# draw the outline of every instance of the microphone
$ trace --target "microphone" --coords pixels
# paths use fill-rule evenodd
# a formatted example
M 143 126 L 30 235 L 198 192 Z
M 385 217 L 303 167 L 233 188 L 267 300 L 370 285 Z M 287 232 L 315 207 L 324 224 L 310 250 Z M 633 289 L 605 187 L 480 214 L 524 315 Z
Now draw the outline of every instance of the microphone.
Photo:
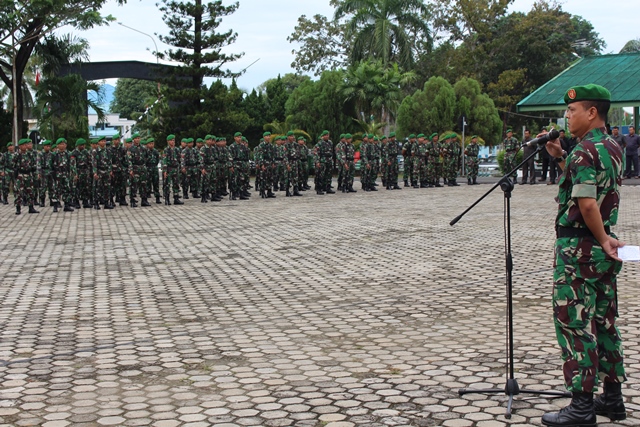
M 557 139 L 559 137 L 559 133 L 556 129 L 552 129 L 551 131 L 544 135 L 538 138 L 533 139 L 527 142 L 523 143 L 523 146 L 527 146 L 542 145 L 546 144 L 548 141 Z

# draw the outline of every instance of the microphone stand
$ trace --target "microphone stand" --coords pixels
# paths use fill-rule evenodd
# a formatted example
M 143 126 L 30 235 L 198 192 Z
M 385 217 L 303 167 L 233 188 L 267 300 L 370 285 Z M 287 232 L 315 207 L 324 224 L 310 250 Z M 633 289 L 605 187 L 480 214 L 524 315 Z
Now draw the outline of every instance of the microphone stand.
M 504 389 L 494 388 L 490 389 L 481 389 L 467 388 L 458 390 L 460 396 L 470 393 L 495 394 L 505 393 L 509 397 L 505 417 L 510 420 L 514 396 L 523 393 L 538 395 L 548 395 L 554 397 L 571 397 L 570 392 L 552 391 L 544 391 L 525 389 L 520 389 L 514 375 L 514 349 L 513 326 L 513 284 L 512 280 L 513 262 L 511 247 L 511 211 L 510 206 L 511 194 L 514 188 L 514 182 L 509 178 L 523 165 L 538 153 L 545 149 L 545 144 L 537 145 L 537 150 L 527 157 L 511 171 L 503 176 L 494 186 L 462 213 L 450 222 L 451 226 L 455 225 L 458 221 L 498 187 L 503 191 L 504 195 L 505 239 L 505 259 L 507 298 L 507 341 L 506 345 L 508 354 L 506 370 L 507 370 L 507 381 Z

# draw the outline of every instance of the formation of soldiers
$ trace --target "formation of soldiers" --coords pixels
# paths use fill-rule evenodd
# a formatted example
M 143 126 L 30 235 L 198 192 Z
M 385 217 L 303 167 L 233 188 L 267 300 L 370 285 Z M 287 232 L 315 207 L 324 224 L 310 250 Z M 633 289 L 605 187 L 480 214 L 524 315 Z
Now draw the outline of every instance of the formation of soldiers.
M 148 207 L 154 197 L 157 204 L 182 205 L 189 196 L 200 199 L 202 203 L 219 202 L 226 196 L 231 200 L 248 200 L 251 195 L 250 174 L 250 149 L 246 138 L 238 131 L 229 147 L 225 137 L 183 138 L 177 147 L 175 134 L 167 136 L 167 146 L 161 154 L 157 149 L 153 138 L 143 139 L 136 133 L 122 143 L 120 135 L 114 135 L 109 147 L 105 137 L 88 142 L 81 138 L 76 141 L 74 149 L 69 152 L 65 138 L 43 142 L 43 151 L 35 151 L 31 139 L 20 139 L 17 149 L 9 142 L 7 152 L 0 156 L 0 202 L 8 205 L 9 187 L 13 185 L 16 214 L 20 214 L 22 207 L 29 207 L 29 213 L 38 213 L 34 206 L 44 207 L 47 197 L 54 212 L 71 212 L 79 208 L 114 209 L 116 205 L 138 207 L 138 196 L 142 207 Z M 267 131 L 254 151 L 256 171 L 255 188 L 262 198 L 275 198 L 278 191 L 283 191 L 287 197 L 301 197 L 301 193 L 312 188 L 309 184 L 310 168 L 314 169 L 314 189 L 318 195 L 333 194 L 332 177 L 334 168 L 338 168 L 338 190 L 347 193 L 358 192 L 353 187 L 357 160 L 352 134 L 342 134 L 335 148 L 328 131 L 323 131 L 314 147 L 309 150 L 306 138 L 291 131 L 284 136 L 277 136 L 272 144 L 272 135 Z M 398 184 L 398 157 L 401 152 L 405 163 L 405 188 L 443 187 L 439 182 L 441 176 L 447 184 L 455 187 L 461 152 L 456 134 L 446 134 L 442 143 L 435 133 L 428 137 L 411 135 L 401 147 L 393 132 L 387 136 L 364 135 L 360 150 L 362 190 L 376 191 L 378 175 L 387 190 L 401 189 Z M 466 149 L 469 184 L 476 184 L 478 155 L 477 136 Z

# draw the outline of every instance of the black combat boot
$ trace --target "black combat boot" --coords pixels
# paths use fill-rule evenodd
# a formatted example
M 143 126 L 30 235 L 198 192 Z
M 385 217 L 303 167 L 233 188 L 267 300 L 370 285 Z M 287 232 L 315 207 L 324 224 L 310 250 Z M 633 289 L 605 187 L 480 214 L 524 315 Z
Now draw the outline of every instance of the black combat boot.
M 200 198 L 200 196 L 198 192 L 196 190 L 193 194 L 193 196 L 195 199 Z
M 348 190 L 347 186 L 342 186 L 341 188 L 343 189 L 341 190 L 343 193 L 347 193 L 348 191 Z
M 79 199 L 75 199 L 74 204 L 73 208 L 74 207 L 76 209 L 81 209 L 82 207 L 80 203 Z
M 443 185 L 439 183 L 439 179 L 438 182 L 437 180 L 434 186 L 440 188 L 444 187 L 443 186 Z
M 392 189 L 395 190 L 402 190 L 402 188 L 396 183 L 398 182 L 394 183 Z
M 260 193 L 261 198 L 264 198 L 262 199 L 266 198 L 266 194 L 264 190 L 260 190 L 259 195 Z
M 326 194 L 335 194 L 335 191 L 333 191 L 331 186 L 329 186 L 326 190 L 326 192 L 325 190 Z
M 46 206 L 45 205 L 45 196 L 41 196 L 40 199 L 40 203 L 38 204 L 42 207 Z
M 212 195 L 211 200 L 213 202 L 220 202 L 222 199 L 222 197 L 218 194 L 217 193 Z
M 170 198 L 168 195 L 163 199 L 165 200 L 164 203 L 165 205 L 169 206 L 171 205 Z
M 174 196 L 174 205 L 184 205 L 184 202 L 181 201 L 178 196 Z
M 114 206 L 113 202 L 107 202 L 109 203 L 105 203 L 104 208 L 106 210 L 111 210 L 115 208 L 115 204 Z
M 2 204 L 4 205 L 8 205 L 8 196 L 3 196 L 2 200 Z
M 21 213 L 21 209 L 20 205 L 17 205 L 16 208 L 16 215 L 20 215 Z
M 185 200 L 189 199 L 188 192 L 185 190 L 183 190 L 183 197 Z
M 146 197 L 145 197 L 143 198 L 142 199 L 141 206 L 143 207 L 147 207 L 151 206 Z
M 404 186 L 405 188 L 410 186 L 409 185 L 409 184 L 407 179 L 405 179 L 404 182 Z
M 289 189 L 289 187 L 287 187 L 286 190 L 286 197 L 291 197 L 292 195 Z
M 420 188 L 417 182 L 418 181 L 413 181 L 412 184 L 412 188 Z
M 594 406 L 593 393 L 575 393 L 574 391 L 571 403 L 567 407 L 563 408 L 557 413 L 547 413 L 542 416 L 542 424 L 551 427 L 586 427 L 597 426 L 596 417 Z
M 39 213 L 39 211 L 35 210 L 35 209 L 33 205 L 29 205 L 29 209 L 28 213 L 30 214 Z
M 351 184 L 348 188 L 348 193 L 355 193 L 358 191 L 354 189 L 352 185 Z
M 225 190 L 223 190 L 220 194 L 221 196 L 225 196 L 229 195 L 229 192 Z
M 238 197 L 239 200 L 250 200 L 250 198 L 246 196 L 243 192 L 240 192 L 237 197 Z
M 74 208 L 69 204 L 65 203 L 65 205 L 63 211 L 66 212 L 73 212 L 74 210 Z
M 459 185 L 456 180 L 457 179 L 453 179 L 452 181 L 451 179 L 452 185 L 453 186 L 459 186 Z
M 276 198 L 276 195 L 270 190 L 272 189 L 268 189 L 267 192 L 266 197 L 269 198 Z
M 58 213 L 58 204 L 59 203 L 55 202 L 53 204 L 53 211 L 54 213 Z
M 299 190 L 297 186 L 294 186 L 293 196 L 297 196 L 296 197 L 302 196 L 303 195 L 299 193 Z
M 160 196 L 156 196 L 156 204 L 161 204 L 162 202 Z
M 468 185 L 472 185 L 472 182 L 470 177 L 467 178 L 468 184 Z
M 373 185 L 372 184 L 369 188 L 369 191 L 378 191 L 376 187 Z
M 318 187 L 316 187 L 316 194 L 321 195 L 325 195 L 325 193 Z
M 428 188 L 428 184 L 425 182 L 421 182 L 420 184 L 420 188 Z
M 477 180 L 477 179 L 475 176 L 473 179 L 473 185 L 478 185 Z
M 594 408 L 596 414 L 608 417 L 612 421 L 622 420 L 626 419 L 626 412 L 622 395 L 621 387 L 621 383 L 604 382 L 604 392 L 599 397 L 594 400 Z
M 208 202 L 207 199 L 206 195 L 203 192 L 201 199 L 201 203 L 206 203 Z
M 121 206 L 128 206 L 128 204 L 126 200 L 126 198 L 122 197 L 124 198 L 120 199 L 119 204 Z
M 285 191 L 285 185 L 282 183 L 281 182 L 279 189 L 279 191 Z
M 136 200 L 132 198 L 130 199 L 131 201 L 130 205 L 132 208 L 136 208 L 138 206 Z

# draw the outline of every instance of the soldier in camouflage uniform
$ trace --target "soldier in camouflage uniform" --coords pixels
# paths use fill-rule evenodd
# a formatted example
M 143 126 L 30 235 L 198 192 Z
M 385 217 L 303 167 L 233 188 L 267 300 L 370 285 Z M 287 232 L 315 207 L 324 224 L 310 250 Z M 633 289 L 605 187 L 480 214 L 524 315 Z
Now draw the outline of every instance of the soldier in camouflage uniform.
M 7 152 L 0 154 L 0 174 L 1 182 L 0 193 L 2 204 L 7 205 L 8 203 L 8 196 L 11 184 L 14 186 L 14 195 L 15 193 L 15 187 L 13 165 L 13 157 L 15 157 L 15 147 L 11 141 L 7 145 Z
M 471 141 L 465 150 L 465 159 L 468 185 L 477 185 L 477 179 L 479 167 L 479 159 L 478 157 L 480 148 L 478 144 L 478 136 L 474 134 L 471 138 Z
M 75 144 L 75 148 L 71 153 L 76 171 L 74 191 L 75 205 L 77 208 L 82 200 L 82 208 L 91 208 L 90 202 L 91 196 L 91 189 L 93 177 L 91 153 L 85 147 L 87 143 L 85 139 L 79 138 Z
M 517 140 L 513 135 L 512 129 L 507 129 L 506 137 L 503 141 L 503 146 L 505 151 L 504 158 L 504 173 L 506 174 L 515 168 L 516 164 L 516 157 L 518 152 L 520 148 L 520 145 Z M 514 183 L 517 183 L 517 175 L 514 171 L 513 177 Z
M 170 192 L 173 191 L 174 201 L 174 205 L 182 205 L 185 203 L 180 200 L 180 184 L 181 176 L 180 172 L 181 166 L 181 157 L 180 148 L 175 146 L 175 135 L 171 134 L 167 136 L 167 146 L 164 150 L 162 160 L 163 182 L 163 192 L 166 205 L 171 205 L 170 198 Z
M 200 151 L 200 167 L 202 176 L 201 180 L 202 184 L 201 191 L 201 202 L 206 204 L 209 200 L 217 202 L 221 201 L 221 199 L 217 193 L 216 182 L 216 169 L 217 153 L 215 145 L 215 136 L 211 135 L 205 135 L 205 144 Z
M 274 142 L 274 160 L 275 168 L 273 178 L 274 192 L 279 191 L 284 191 L 285 165 L 284 151 L 282 147 L 284 144 L 284 138 L 280 136 L 276 136 Z
M 106 140 L 103 136 L 98 142 L 98 147 L 91 152 L 91 164 L 92 168 L 94 192 L 93 205 L 95 210 L 100 210 L 100 204 L 103 204 L 105 209 L 111 209 L 115 208 L 110 204 L 111 182 L 113 166 L 113 161 L 111 157 L 111 151 L 106 148 Z
M 225 137 L 219 137 L 217 143 L 217 174 L 218 194 L 221 196 L 225 196 L 229 195 L 231 200 L 236 200 L 235 196 L 227 191 L 229 180 L 233 173 L 233 159 L 226 144 L 227 142 Z
M 140 137 L 138 134 L 134 134 L 133 139 L 133 145 L 129 150 L 127 154 L 128 158 L 129 174 L 131 178 L 130 189 L 130 197 L 131 207 L 137 207 L 137 201 L 135 198 L 139 191 L 141 198 L 141 206 L 146 207 L 151 206 L 147 200 L 148 196 L 147 191 L 148 187 L 147 182 L 147 168 L 146 164 L 147 160 L 147 152 L 146 148 L 140 145 Z
M 387 143 L 384 148 L 383 159 L 386 163 L 386 183 L 387 189 L 394 190 L 402 190 L 398 185 L 398 145 L 395 132 L 391 132 Z
M 373 148 L 372 153 L 373 159 L 372 182 L 372 186 L 377 187 L 377 179 L 380 172 L 381 159 L 382 151 L 382 145 L 379 138 L 371 134 L 369 136 L 370 141 L 373 136 Z
M 417 143 L 413 146 L 412 153 L 414 157 L 414 161 L 413 174 L 416 180 L 416 184 L 412 187 L 417 188 L 428 188 L 427 179 L 427 161 L 426 157 L 427 149 L 426 138 L 424 134 L 419 134 L 417 137 Z
M 11 170 L 13 171 L 16 215 L 21 214 L 21 206 L 25 205 L 29 205 L 29 213 L 40 213 L 34 207 L 34 198 L 35 192 L 34 187 L 35 179 L 37 175 L 37 157 L 35 152 L 29 148 L 33 142 L 29 139 L 22 139 L 18 141 L 19 151 L 15 154 L 11 160 Z
M 355 174 L 355 148 L 352 142 L 353 138 L 351 134 L 344 134 L 344 142 L 337 143 L 336 150 L 336 157 L 338 161 L 338 165 L 342 171 L 342 181 L 339 186 L 343 193 L 354 193 L 358 190 L 353 189 L 353 185 Z
M 299 192 L 298 183 L 299 185 L 299 160 L 298 156 L 299 152 L 298 145 L 293 131 L 288 131 L 286 137 L 285 145 L 287 159 L 286 178 L 286 182 L 285 184 L 287 197 L 296 196 L 302 196 Z M 289 190 L 293 186 L 293 193 Z
M 329 130 L 324 130 L 321 134 L 320 138 L 314 149 L 314 155 L 316 178 L 316 190 L 317 194 L 336 194 L 331 188 L 333 156 L 333 144 L 330 138 Z
M 311 188 L 308 184 L 309 172 L 308 158 L 309 156 L 309 150 L 306 144 L 306 139 L 301 135 L 298 139 L 298 152 L 299 182 L 298 186 L 300 191 L 305 191 Z
M 195 199 L 198 195 L 198 188 L 196 187 L 198 182 L 198 174 L 200 174 L 198 153 L 196 151 L 194 147 L 194 142 L 193 138 L 186 138 L 187 147 L 180 152 L 182 157 L 181 164 L 181 169 L 185 179 L 183 183 L 183 195 L 184 199 L 189 199 L 189 190 Z
M 196 184 L 196 188 L 194 191 L 194 197 L 200 197 L 200 192 L 202 188 L 202 180 L 203 176 L 202 176 L 200 168 L 201 160 L 201 151 L 204 146 L 204 139 L 200 138 L 197 138 L 195 143 L 196 143 L 195 149 L 196 157 L 198 161 L 198 170 L 195 176 Z
M 51 148 L 52 140 L 46 140 L 42 143 L 43 147 L 43 151 L 38 153 L 38 157 L 40 180 L 40 185 L 41 187 L 39 193 L 40 201 L 39 205 L 43 207 L 45 204 L 46 194 L 49 194 L 50 206 L 53 206 L 53 200 L 54 184 L 50 166 L 50 160 L 52 155 Z
M 375 157 L 374 150 L 376 149 L 374 140 L 371 135 L 367 135 L 366 144 L 364 140 L 360 148 L 361 157 L 361 170 L 362 172 L 361 177 L 362 187 L 364 191 L 368 192 L 373 191 L 377 191 L 376 187 L 373 184 L 375 180 L 375 174 L 374 176 L 375 166 L 374 168 Z
M 251 168 L 250 164 L 251 150 L 249 147 L 248 139 L 243 136 L 242 138 L 240 150 L 241 159 L 241 168 L 243 188 L 240 190 L 244 193 L 245 197 L 250 197 L 251 193 L 250 191 L 251 187 L 250 180 Z
M 263 139 L 254 151 L 254 160 L 256 164 L 256 180 L 259 181 L 259 185 L 258 189 L 262 198 L 275 198 L 276 196 L 272 193 L 273 181 L 273 176 L 275 169 L 275 156 L 276 158 L 275 147 L 270 143 L 271 137 L 271 133 L 266 131 L 263 135 Z
M 408 187 L 412 185 L 413 179 L 413 168 L 412 147 L 416 140 L 416 134 L 410 134 L 407 141 L 403 144 L 402 153 L 404 160 L 404 187 Z
M 454 134 L 447 134 L 444 143 L 442 146 L 443 162 L 443 175 L 448 186 L 459 186 L 456 180 L 458 167 L 460 160 L 460 148 L 456 140 L 457 136 Z
M 340 163 L 337 155 L 338 151 L 338 145 L 344 145 L 345 141 L 345 134 L 340 134 L 339 141 L 334 150 L 336 153 L 335 161 L 335 165 L 338 171 L 338 175 L 337 179 L 338 185 L 337 191 L 342 191 L 343 189 L 341 185 L 343 180 L 343 174 L 344 170 L 340 167 Z
M 437 133 L 433 133 L 429 138 L 430 142 L 427 145 L 427 151 L 426 155 L 427 163 L 427 179 L 429 188 L 438 187 L 443 187 L 439 182 L 440 177 L 442 174 L 442 148 L 439 140 L 439 136 Z
M 619 188 L 622 182 L 622 149 L 606 132 L 605 124 L 610 105 L 610 92 L 599 85 L 572 86 L 563 97 L 568 106 L 566 114 L 571 132 L 581 140 L 569 155 L 563 149 L 559 139 L 548 142 L 546 146 L 548 152 L 565 172 L 559 180 L 555 251 L 553 299 L 553 313 L 557 339 L 562 352 L 565 385 L 572 394 L 571 404 L 557 413 L 543 414 L 542 423 L 548 426 L 597 426 L 596 415 L 608 416 L 612 420 L 624 420 L 626 415 L 620 384 L 626 380 L 623 358 L 622 338 L 616 325 L 618 313 L 617 276 L 623 266 L 617 249 L 623 245 L 609 229 L 617 223 L 620 195 Z M 594 401 L 593 397 L 599 380 L 604 382 L 604 393 Z
M 230 173 L 229 180 L 229 187 L 232 199 L 238 198 L 241 200 L 248 200 L 248 198 L 243 190 L 245 186 L 243 171 L 244 153 L 244 146 L 242 143 L 242 136 L 241 132 L 236 132 L 234 135 L 234 141 L 228 148 L 230 154 L 233 162 L 233 172 Z
M 76 175 L 75 163 L 71 161 L 73 158 L 67 150 L 67 141 L 63 138 L 59 138 L 56 142 L 59 149 L 51 155 L 49 159 L 49 168 L 54 181 L 53 212 L 57 212 L 60 205 L 60 201 L 64 201 L 64 212 L 73 212 L 72 203 L 73 203 L 72 180 Z
M 148 181 L 148 185 L 147 194 L 151 194 L 153 192 L 157 204 L 161 204 L 160 195 L 159 180 L 158 165 L 160 161 L 160 152 L 155 147 L 155 142 L 153 137 L 146 140 L 147 155 L 146 160 L 146 165 Z
M 117 134 L 112 137 L 112 146 L 107 148 L 111 151 L 112 165 L 113 163 L 111 183 L 111 195 L 118 202 L 120 206 L 127 206 L 126 195 L 128 168 L 127 160 L 128 160 L 126 148 L 120 145 L 121 134 Z M 110 204 L 114 204 L 112 200 Z

